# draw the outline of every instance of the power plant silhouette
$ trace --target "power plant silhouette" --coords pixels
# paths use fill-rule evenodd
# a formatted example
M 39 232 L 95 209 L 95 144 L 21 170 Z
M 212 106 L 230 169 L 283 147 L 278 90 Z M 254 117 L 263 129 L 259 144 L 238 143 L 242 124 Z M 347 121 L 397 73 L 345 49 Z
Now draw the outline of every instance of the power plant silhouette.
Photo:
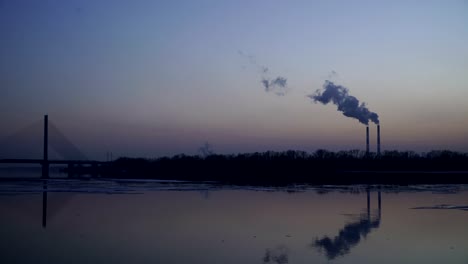
M 381 154 L 381 150 L 380 133 L 380 124 L 377 124 L 377 155 L 379 155 Z M 369 131 L 369 127 L 367 124 L 366 129 L 366 153 L 369 154 L 370 152 L 370 146 Z

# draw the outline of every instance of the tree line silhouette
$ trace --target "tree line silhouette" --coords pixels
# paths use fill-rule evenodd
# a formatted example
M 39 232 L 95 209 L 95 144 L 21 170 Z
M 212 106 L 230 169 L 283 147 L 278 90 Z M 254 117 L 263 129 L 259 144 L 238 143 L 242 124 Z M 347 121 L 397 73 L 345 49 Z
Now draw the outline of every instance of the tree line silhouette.
M 385 151 L 380 155 L 359 150 L 340 151 L 336 152 L 320 149 L 312 153 L 292 150 L 280 152 L 273 151 L 224 155 L 210 153 L 206 155 L 189 155 L 181 154 L 170 157 L 151 159 L 122 157 L 103 167 L 101 173 L 102 177 L 123 178 L 144 178 L 198 181 L 218 181 L 226 183 L 271 184 L 306 183 L 325 184 L 382 183 L 397 184 L 426 183 L 468 183 L 468 153 L 463 153 L 446 150 L 435 151 L 419 154 L 413 151 Z

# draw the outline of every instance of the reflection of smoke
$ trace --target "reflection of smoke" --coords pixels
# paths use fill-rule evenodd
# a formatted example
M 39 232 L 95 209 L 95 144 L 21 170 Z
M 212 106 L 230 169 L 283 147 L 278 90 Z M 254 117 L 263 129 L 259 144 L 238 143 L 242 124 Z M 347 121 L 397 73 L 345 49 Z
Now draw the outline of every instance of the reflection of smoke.
M 322 91 L 318 90 L 315 92 L 317 93 L 307 96 L 316 102 L 319 102 L 323 104 L 327 104 L 331 102 L 338 106 L 337 110 L 343 113 L 343 115 L 357 119 L 363 124 L 368 125 L 369 121 L 379 124 L 379 117 L 377 113 L 371 112 L 366 106 L 364 102 L 360 104 L 357 98 L 348 94 L 348 89 L 340 85 L 336 85 L 332 82 L 327 80 L 324 84 Z
M 280 245 L 273 249 L 267 248 L 265 252 L 265 256 L 263 258 L 263 263 L 270 263 L 285 264 L 289 262 L 289 250 L 286 246 L 282 246 Z
M 264 87 L 266 92 L 273 92 L 277 95 L 282 96 L 286 94 L 287 84 L 287 78 L 280 76 L 279 76 L 275 78 L 270 78 L 269 73 L 269 68 L 263 65 L 257 63 L 255 56 L 247 54 L 239 50 L 238 52 L 240 56 L 241 56 L 248 59 L 249 63 L 257 67 L 262 77 L 262 78 L 261 82 Z
M 371 220 L 370 214 L 361 214 L 359 219 L 357 221 L 347 224 L 344 228 L 340 230 L 339 235 L 333 238 L 326 236 L 320 239 L 316 239 L 312 246 L 321 249 L 325 250 L 326 255 L 329 260 L 334 259 L 337 257 L 345 255 L 349 253 L 351 247 L 355 246 L 361 241 L 361 237 L 365 238 L 372 230 L 374 228 L 378 228 L 380 225 L 380 217 L 378 216 L 376 220 Z

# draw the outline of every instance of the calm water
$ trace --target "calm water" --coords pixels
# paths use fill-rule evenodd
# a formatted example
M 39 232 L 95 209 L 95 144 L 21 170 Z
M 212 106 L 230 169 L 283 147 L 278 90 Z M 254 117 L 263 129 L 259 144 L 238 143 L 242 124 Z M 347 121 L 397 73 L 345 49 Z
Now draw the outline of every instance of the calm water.
M 383 187 L 373 186 L 368 190 L 366 186 L 341 187 L 337 186 L 310 187 L 306 186 L 293 186 L 286 188 L 266 188 L 219 186 L 209 183 L 203 185 L 176 182 L 134 181 L 85 181 L 50 180 L 50 181 L 0 182 L 0 208 L 2 216 L 0 222 L 0 263 L 463 263 L 468 264 L 468 186 L 437 186 Z

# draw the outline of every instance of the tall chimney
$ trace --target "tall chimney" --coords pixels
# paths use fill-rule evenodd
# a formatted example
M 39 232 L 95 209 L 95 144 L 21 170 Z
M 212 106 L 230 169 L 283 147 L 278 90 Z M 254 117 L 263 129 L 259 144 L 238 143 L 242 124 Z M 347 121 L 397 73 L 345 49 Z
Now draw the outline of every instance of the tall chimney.
M 380 139 L 380 124 L 378 124 L 377 127 L 377 153 L 379 156 L 381 152 Z
M 369 126 L 366 126 L 366 154 L 369 154 Z

